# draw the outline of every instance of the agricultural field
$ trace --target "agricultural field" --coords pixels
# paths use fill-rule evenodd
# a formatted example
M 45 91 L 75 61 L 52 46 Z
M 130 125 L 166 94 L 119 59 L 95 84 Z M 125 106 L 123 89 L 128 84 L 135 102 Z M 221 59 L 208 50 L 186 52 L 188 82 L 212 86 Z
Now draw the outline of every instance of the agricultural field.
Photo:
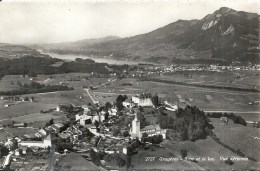
M 167 99 L 174 103 L 176 102 L 180 104 L 184 104 L 181 99 L 185 100 L 187 104 L 193 105 L 198 107 L 203 110 L 208 111 L 227 111 L 235 113 L 237 112 L 241 113 L 252 113 L 249 118 L 256 120 L 256 121 L 260 119 L 259 105 L 249 105 L 249 102 L 256 101 L 254 100 L 259 100 L 259 93 L 242 92 L 234 91 L 229 91 L 213 89 L 199 88 L 184 86 L 159 83 L 145 81 L 140 83 L 141 84 L 147 88 L 148 92 L 154 93 L 157 92 L 162 99 Z M 254 118 L 251 117 L 254 116 Z
M 88 104 L 88 103 L 92 101 L 90 100 L 88 95 L 84 94 L 87 93 L 82 89 L 79 90 L 63 91 L 56 92 L 42 93 L 35 94 L 33 95 L 38 103 L 49 104 L 56 105 L 64 103 L 69 103 L 73 104 L 77 106 L 78 105 Z
M 257 162 L 249 161 L 234 161 L 234 164 L 232 165 L 225 164 L 224 161 L 220 160 L 220 157 L 226 157 L 224 158 L 233 157 L 239 157 L 239 156 L 217 143 L 210 137 L 206 138 L 208 139 L 202 140 L 198 140 L 194 142 L 189 141 L 179 142 L 181 143 L 168 141 L 163 142 L 162 145 L 166 150 L 176 152 L 173 154 L 180 155 L 180 150 L 183 149 L 187 149 L 188 152 L 187 157 L 194 158 L 200 158 L 204 157 L 207 159 L 204 161 L 199 161 L 195 164 L 200 167 L 200 168 L 214 170 L 228 170 L 235 169 L 241 170 L 251 168 L 251 169 L 255 169 L 259 168 L 259 164 Z M 178 169 L 183 169 L 181 168 L 175 168 Z
M 0 91 L 10 91 L 14 90 L 19 89 L 19 87 L 17 83 L 19 82 L 22 84 L 29 84 L 34 81 L 40 83 L 40 84 L 51 85 L 61 84 L 66 85 L 75 89 L 82 88 L 83 86 L 87 86 L 89 87 L 90 85 L 97 86 L 106 82 L 110 79 L 111 80 L 115 78 L 115 76 L 111 76 L 108 78 L 96 78 L 87 73 L 68 73 L 66 74 L 43 75 L 38 75 L 35 77 L 28 77 L 26 74 L 25 76 L 19 75 L 7 75 L 0 79 Z
M 29 77 L 24 77 L 21 75 L 8 75 L 4 76 L 4 77 L 0 79 L 0 91 L 10 91 L 14 90 L 19 89 L 19 87 L 17 83 L 18 81 L 23 84 L 27 84 L 31 83 L 31 81 Z
M 7 138 L 8 138 L 12 137 L 12 134 L 3 129 L 1 129 L 0 132 L 0 142 L 5 142 Z
M 221 121 L 219 119 L 211 118 L 212 123 L 215 128 L 214 131 L 213 131 L 220 140 L 222 142 L 226 144 L 235 149 L 238 149 L 247 156 L 250 157 L 254 158 L 258 161 L 260 161 L 260 153 L 255 152 L 260 150 L 260 133 L 258 128 L 250 127 L 237 124 L 233 124 L 231 121 L 228 125 L 223 125 Z
M 30 115 L 20 116 L 12 118 L 13 121 L 18 122 L 24 122 L 28 123 L 38 121 L 46 121 L 51 119 L 52 117 L 54 120 L 62 118 L 64 115 L 63 113 L 53 112 L 51 113 L 38 113 Z
M 104 98 L 111 97 L 109 96 L 116 98 L 118 95 L 123 94 L 124 94 L 130 97 L 139 93 L 141 93 L 145 91 L 143 87 L 142 86 L 138 86 L 139 82 L 135 79 L 131 78 L 126 78 L 124 79 L 118 80 L 110 83 L 105 86 L 102 86 L 97 89 L 92 91 L 93 93 L 99 96 L 107 96 Z M 124 86 L 125 83 L 131 84 L 133 85 Z
M 174 167 L 174 170 L 180 170 L 178 169 L 185 170 L 198 170 L 199 168 L 191 162 L 180 160 L 179 152 L 180 151 L 170 151 L 165 148 L 154 147 L 148 148 L 150 149 L 144 150 L 142 149 L 138 150 L 138 154 L 133 155 L 131 158 L 131 162 L 132 168 L 139 170 L 159 169 L 160 170 L 172 170 Z M 177 161 L 163 161 L 159 158 L 178 158 L 179 160 Z M 148 157 L 154 157 L 154 161 L 152 161 L 148 160 Z
M 38 132 L 38 129 L 34 128 L 4 128 L 5 131 L 10 133 L 11 135 L 20 137 L 26 134 L 33 134 Z
M 130 97 L 136 94 L 141 93 L 145 91 L 149 92 L 153 94 L 157 92 L 162 101 L 167 100 L 171 101 L 173 103 L 177 103 L 181 106 L 184 106 L 188 104 L 193 105 L 198 107 L 206 112 L 218 112 L 236 113 L 246 119 L 246 120 L 259 121 L 260 119 L 259 105 L 249 105 L 249 103 L 260 100 L 260 93 L 225 90 L 214 89 L 193 87 L 191 86 L 178 85 L 163 83 L 148 81 L 139 81 L 133 78 L 127 78 L 120 80 L 116 81 L 105 87 L 100 87 L 96 90 L 91 91 L 94 99 L 103 103 L 110 101 L 114 101 L 119 94 L 125 94 Z M 124 83 L 131 83 L 131 85 L 123 86 Z
M 242 78 L 238 80 L 235 81 L 235 84 L 239 84 L 246 85 L 250 84 L 251 85 L 256 85 L 256 86 L 259 90 L 260 86 L 259 83 L 260 83 L 259 79 L 260 81 L 260 76 L 255 76 L 253 77 L 248 77 Z
M 180 82 L 192 84 L 212 85 L 227 86 L 231 87 L 250 88 L 260 88 L 257 80 L 259 80 L 259 76 L 254 75 L 256 74 L 254 71 L 254 74 L 248 71 L 238 71 L 240 72 L 232 71 L 234 72 L 228 71 L 222 72 L 202 71 L 182 71 L 184 72 L 173 73 L 170 75 L 157 76 L 151 77 L 163 80 L 164 80 Z
M 37 76 L 34 80 L 38 82 L 39 83 L 49 85 L 64 84 L 75 89 L 79 89 L 84 87 L 82 86 L 88 86 L 88 87 L 92 85 L 94 86 L 98 86 L 98 85 L 106 82 L 110 79 L 112 79 L 115 77 L 113 76 L 110 78 L 95 78 L 90 75 L 92 74 L 84 73 L 68 73 L 66 74 L 62 74 L 46 75 L 37 75 Z
M 191 83 L 211 83 L 222 82 L 220 83 L 227 82 L 231 82 L 235 80 L 236 80 L 236 75 L 232 72 L 220 72 L 202 71 L 181 71 L 183 72 L 173 73 L 170 75 L 164 75 L 157 78 L 174 81 L 180 82 Z
M 22 122 L 27 123 L 28 125 L 28 127 L 32 127 L 39 128 L 45 126 L 46 122 L 47 122 L 52 119 L 54 120 L 54 122 L 60 121 L 64 121 L 66 118 L 65 119 L 65 114 L 61 112 L 52 112 L 50 113 L 38 113 L 30 115 L 18 116 L 19 117 L 14 117 L 10 120 L 17 122 L 17 123 Z
M 56 166 L 58 170 L 64 170 L 71 171 L 75 170 L 80 171 L 85 171 L 87 167 L 87 170 L 102 170 L 97 166 L 92 163 L 93 162 L 88 161 L 81 156 L 74 153 L 68 153 L 68 154 L 64 156 L 58 161 L 57 166 Z
M 42 110 L 48 110 L 54 108 L 56 108 L 56 105 L 52 104 L 36 103 L 38 102 L 33 103 L 29 102 L 25 102 L 23 103 L 19 103 L 15 105 L 5 108 L 0 108 L 0 120 L 11 119 L 9 118 L 20 116 L 31 114 L 39 113 Z

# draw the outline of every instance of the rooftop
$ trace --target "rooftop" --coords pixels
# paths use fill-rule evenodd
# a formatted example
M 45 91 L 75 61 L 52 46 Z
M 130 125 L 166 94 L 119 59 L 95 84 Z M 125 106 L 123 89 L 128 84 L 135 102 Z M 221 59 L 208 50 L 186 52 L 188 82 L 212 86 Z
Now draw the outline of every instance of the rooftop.
M 146 126 L 142 129 L 140 130 L 143 131 L 154 130 L 158 130 L 156 131 L 161 130 L 159 125 L 158 124 L 156 125 L 150 125 Z

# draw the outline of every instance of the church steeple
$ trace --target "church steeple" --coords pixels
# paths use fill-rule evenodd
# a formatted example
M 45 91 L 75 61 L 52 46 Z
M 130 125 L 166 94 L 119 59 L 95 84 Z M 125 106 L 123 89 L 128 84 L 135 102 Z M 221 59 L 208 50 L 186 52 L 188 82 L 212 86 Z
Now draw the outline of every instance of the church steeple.
M 135 113 L 135 117 L 134 121 L 138 121 L 137 113 Z
M 138 137 L 140 133 L 140 120 L 139 122 L 136 112 L 135 114 L 135 118 L 132 122 L 132 137 Z

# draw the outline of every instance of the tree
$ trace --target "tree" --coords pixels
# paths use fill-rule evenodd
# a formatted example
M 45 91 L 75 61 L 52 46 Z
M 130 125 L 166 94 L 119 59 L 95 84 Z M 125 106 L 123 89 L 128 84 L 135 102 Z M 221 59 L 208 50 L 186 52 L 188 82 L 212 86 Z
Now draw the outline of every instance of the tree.
M 163 138 L 161 134 L 159 135 L 154 135 L 152 141 L 153 144 L 160 144 L 163 140 Z
M 142 134 L 141 142 L 142 140 L 142 142 L 146 142 L 146 137 L 147 139 L 148 135 L 146 132 Z
M 18 148 L 18 141 L 15 139 L 13 139 L 13 144 L 11 148 L 11 151 L 13 151 Z
M 120 129 L 118 128 L 113 128 L 112 130 L 112 134 L 113 136 L 117 136 L 120 132 Z
M 53 125 L 54 123 L 54 121 L 52 117 L 49 122 L 50 125 Z
M 123 134 L 124 137 L 128 137 L 130 135 L 128 131 L 124 131 Z
M 126 168 L 130 168 L 131 164 L 131 156 L 130 155 L 126 155 L 126 161 L 125 159 L 126 167 Z
M 189 139 L 188 134 L 188 130 L 184 128 L 184 129 L 181 133 L 181 140 L 184 141 L 188 140 Z
M 112 104 L 110 102 L 106 102 L 105 105 L 105 109 L 108 110 L 108 109 L 112 108 Z
M 185 156 L 186 158 L 188 153 L 187 149 L 181 149 L 180 152 L 183 160 L 184 158 L 185 160 Z
M 107 111 L 105 114 L 105 120 L 108 120 L 109 116 L 109 113 Z
M 94 150 L 92 149 L 91 148 L 89 152 L 91 161 L 95 163 L 96 161 L 96 154 Z
M 120 111 L 123 109 L 123 105 L 121 101 L 116 101 L 115 104 L 119 112 Z
M 225 159 L 225 163 L 229 165 L 233 165 L 234 163 L 230 158 L 230 156 L 226 161 Z
M 138 106 L 140 107 L 138 108 L 140 112 L 144 112 L 144 110 L 142 106 Z
M 94 124 L 96 128 L 98 128 L 100 124 L 99 123 L 96 119 L 94 123 Z
M 100 112 L 104 110 L 105 108 L 106 107 L 102 106 L 98 108 L 98 112 Z
M 119 155 L 118 154 L 116 158 L 117 164 L 117 166 L 121 167 L 125 166 L 125 160 Z
M 122 96 L 124 95 L 119 95 L 116 99 L 116 101 L 121 102 L 125 101 L 128 97 L 126 95 Z
M 2 156 L 7 156 L 9 152 L 8 148 L 1 144 L 0 147 L 0 158 L 4 157 Z
M 49 122 L 46 123 L 46 126 L 50 126 L 54 124 L 54 121 L 52 117 Z
M 258 120 L 257 125 L 257 126 L 255 127 L 260 128 L 260 120 L 259 122 Z
M 152 102 L 155 107 L 158 107 L 159 105 L 159 98 L 157 92 L 152 98 Z
M 26 96 L 24 99 L 24 101 L 29 101 L 29 98 Z

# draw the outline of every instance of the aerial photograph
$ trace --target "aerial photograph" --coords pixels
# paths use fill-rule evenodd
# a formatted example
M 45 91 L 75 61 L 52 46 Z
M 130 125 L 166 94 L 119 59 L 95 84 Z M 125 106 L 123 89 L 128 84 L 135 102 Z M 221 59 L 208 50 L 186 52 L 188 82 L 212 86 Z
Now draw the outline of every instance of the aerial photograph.
M 163 170 L 168 171 L 205 170 L 260 170 L 260 15 L 260 1 L 253 0 L 124 0 L 0 0 L 0 171 L 136 171 Z

